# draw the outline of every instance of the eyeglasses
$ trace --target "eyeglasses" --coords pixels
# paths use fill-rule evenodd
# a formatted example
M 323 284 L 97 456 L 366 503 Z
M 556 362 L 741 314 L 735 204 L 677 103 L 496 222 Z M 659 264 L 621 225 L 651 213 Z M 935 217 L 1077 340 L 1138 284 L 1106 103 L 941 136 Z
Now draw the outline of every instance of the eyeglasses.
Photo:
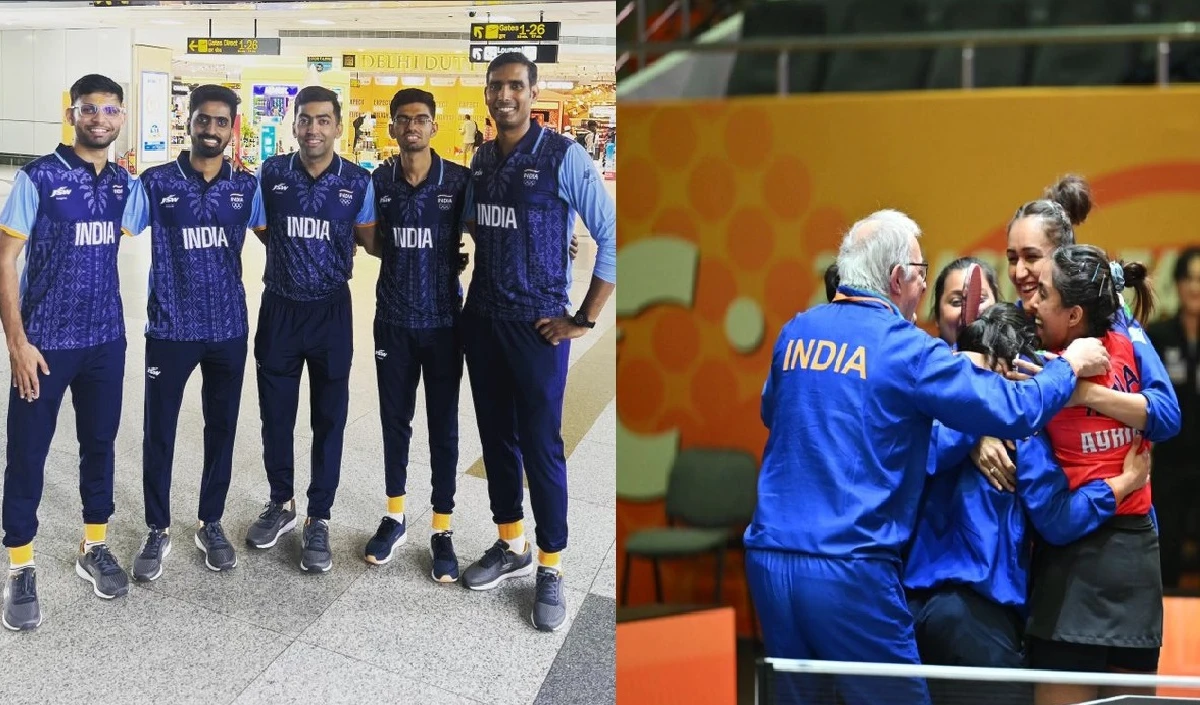
M 422 127 L 427 126 L 432 122 L 432 118 L 427 115 L 419 115 L 414 117 L 400 116 L 396 116 L 394 119 L 394 123 L 401 127 L 406 127 L 410 124 L 415 124 Z
M 108 104 L 104 105 L 98 105 L 87 103 L 81 103 L 71 106 L 81 116 L 93 117 L 102 113 L 105 117 L 114 118 L 125 113 L 127 109 L 121 106 Z
M 929 267 L 929 262 L 915 263 L 917 262 L 911 262 L 907 264 L 906 262 L 907 266 L 912 266 L 920 268 L 920 275 L 922 279 L 926 281 Z
M 200 127 L 207 127 L 214 122 L 217 127 L 224 129 L 229 127 L 231 123 L 230 118 L 224 116 L 212 117 L 198 112 L 193 119 L 194 123 Z

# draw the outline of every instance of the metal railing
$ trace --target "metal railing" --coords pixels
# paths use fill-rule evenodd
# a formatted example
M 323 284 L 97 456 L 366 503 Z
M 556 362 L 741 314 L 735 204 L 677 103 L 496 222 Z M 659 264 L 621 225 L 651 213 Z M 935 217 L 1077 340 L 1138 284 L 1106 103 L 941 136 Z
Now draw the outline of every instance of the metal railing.
M 1002 30 L 984 30 L 858 35 L 832 35 L 745 39 L 734 41 L 694 42 L 646 42 L 644 31 L 639 34 L 639 41 L 633 44 L 617 42 L 617 54 L 637 53 L 640 67 L 645 67 L 647 57 L 679 52 L 711 53 L 764 52 L 777 54 L 777 87 L 779 95 L 789 95 L 789 54 L 793 52 L 819 52 L 843 50 L 913 49 L 960 48 L 962 56 L 962 88 L 974 88 L 975 52 L 978 48 L 1021 45 L 1156 43 L 1157 47 L 1155 77 L 1159 87 L 1169 84 L 1170 43 L 1200 40 L 1200 22 L 1172 23 Z M 632 0 L 631 4 L 642 5 L 645 0 Z

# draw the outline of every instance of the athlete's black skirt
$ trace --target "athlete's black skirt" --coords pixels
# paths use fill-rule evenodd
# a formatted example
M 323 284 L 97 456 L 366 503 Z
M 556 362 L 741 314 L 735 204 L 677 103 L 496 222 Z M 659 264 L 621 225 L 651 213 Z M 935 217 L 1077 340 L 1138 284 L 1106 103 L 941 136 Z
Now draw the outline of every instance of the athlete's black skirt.
M 1158 536 L 1148 515 L 1115 517 L 1095 532 L 1069 545 L 1055 546 L 1040 542 L 1035 549 L 1030 573 L 1031 589 L 1027 634 L 1037 639 L 1112 647 L 1156 649 L 1162 645 L 1163 602 Z

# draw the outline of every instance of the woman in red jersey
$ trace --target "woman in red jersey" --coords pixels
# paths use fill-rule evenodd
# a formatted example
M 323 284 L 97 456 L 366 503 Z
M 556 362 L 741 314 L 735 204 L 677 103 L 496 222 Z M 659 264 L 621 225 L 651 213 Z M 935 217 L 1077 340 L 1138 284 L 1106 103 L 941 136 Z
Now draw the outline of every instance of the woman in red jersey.
M 1062 547 L 1038 541 L 1031 566 L 1028 635 L 1029 665 L 1036 669 L 1156 673 L 1162 637 L 1162 591 L 1157 534 L 1151 519 L 1151 490 L 1148 484 L 1115 504 L 1115 516 L 1096 532 Z M 1073 404 L 1056 415 L 1040 435 L 1049 442 L 1072 491 L 1086 482 L 1119 476 L 1131 445 L 1144 443 L 1140 429 L 1146 426 L 1147 404 L 1119 293 L 1128 286 L 1137 292 L 1136 318 L 1146 320 L 1153 307 L 1153 295 L 1143 264 L 1110 262 L 1103 251 L 1093 246 L 1071 245 L 1055 249 L 1028 304 L 1045 348 L 1058 353 L 1078 337 L 1098 337 L 1104 342 L 1112 363 L 1108 374 L 1080 382 Z M 1057 705 L 1138 691 L 1058 684 L 1037 686 L 1035 705 Z M 1085 407 L 1091 384 L 1119 392 L 1126 402 L 1118 420 Z M 1019 479 L 1021 453 L 1018 448 Z

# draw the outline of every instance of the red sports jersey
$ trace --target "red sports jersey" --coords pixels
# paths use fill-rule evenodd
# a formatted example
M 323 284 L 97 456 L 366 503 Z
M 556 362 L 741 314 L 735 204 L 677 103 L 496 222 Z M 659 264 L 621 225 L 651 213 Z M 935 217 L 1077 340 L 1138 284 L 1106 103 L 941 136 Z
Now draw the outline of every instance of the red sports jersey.
M 1056 415 L 1046 427 L 1055 455 L 1068 479 L 1070 488 L 1074 490 L 1091 480 L 1112 478 L 1121 474 L 1125 457 L 1131 445 L 1141 440 L 1141 433 L 1115 420 L 1085 407 L 1077 406 L 1065 408 Z M 1132 344 L 1128 338 L 1115 331 L 1110 331 L 1101 340 L 1110 356 L 1111 366 L 1109 373 L 1086 379 L 1122 392 L 1137 393 L 1142 390 Z M 1117 514 L 1130 515 L 1148 514 L 1151 508 L 1151 490 L 1148 484 L 1127 497 L 1117 508 Z

